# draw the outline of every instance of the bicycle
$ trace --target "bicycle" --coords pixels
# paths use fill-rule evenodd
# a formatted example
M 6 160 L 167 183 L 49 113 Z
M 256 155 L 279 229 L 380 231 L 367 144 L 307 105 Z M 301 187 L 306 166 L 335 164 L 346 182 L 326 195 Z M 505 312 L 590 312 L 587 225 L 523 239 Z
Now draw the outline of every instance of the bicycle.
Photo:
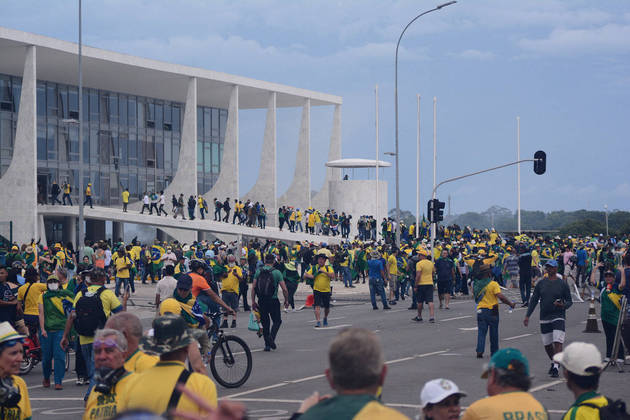
M 42 361 L 41 350 L 39 340 L 37 336 L 30 335 L 24 339 L 23 350 L 23 359 L 20 365 L 19 375 L 27 375 L 36 365 Z M 69 345 L 65 350 L 65 371 L 68 372 L 70 365 L 70 354 L 71 348 Z
M 252 355 L 249 347 L 244 340 L 237 336 L 233 335 L 226 335 L 223 330 L 218 327 L 218 323 L 221 313 L 208 313 L 208 317 L 212 320 L 211 325 L 207 330 L 208 339 L 213 343 L 210 351 L 206 356 L 209 360 L 210 369 L 213 376 L 219 384 L 227 388 L 236 388 L 242 386 L 248 379 L 252 370 Z

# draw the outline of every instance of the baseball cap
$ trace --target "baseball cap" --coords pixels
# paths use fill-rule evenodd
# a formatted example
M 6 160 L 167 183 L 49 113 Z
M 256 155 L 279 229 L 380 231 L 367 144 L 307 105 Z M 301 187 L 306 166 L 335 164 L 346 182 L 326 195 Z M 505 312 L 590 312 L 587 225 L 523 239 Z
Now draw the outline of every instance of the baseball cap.
M 467 394 L 459 389 L 457 385 L 452 381 L 447 379 L 439 378 L 426 382 L 420 393 L 420 397 L 421 407 L 424 408 L 429 404 L 436 404 L 453 395 L 458 395 L 464 398 Z
M 561 365 L 570 372 L 580 376 L 592 376 L 600 373 L 602 369 L 602 360 L 600 351 L 594 344 L 582 342 L 573 342 L 566 347 L 563 352 L 558 353 L 554 355 L 553 360 Z
M 545 264 L 545 266 L 558 267 L 558 264 L 556 260 L 550 259 L 552 260 L 548 260 Z
M 490 370 L 496 368 L 507 370 L 514 370 L 515 368 L 512 363 L 516 360 L 525 366 L 525 374 L 529 377 L 529 364 L 527 360 L 520 350 L 513 348 L 505 348 L 499 350 L 491 357 L 490 361 L 484 368 L 481 378 L 487 378 Z

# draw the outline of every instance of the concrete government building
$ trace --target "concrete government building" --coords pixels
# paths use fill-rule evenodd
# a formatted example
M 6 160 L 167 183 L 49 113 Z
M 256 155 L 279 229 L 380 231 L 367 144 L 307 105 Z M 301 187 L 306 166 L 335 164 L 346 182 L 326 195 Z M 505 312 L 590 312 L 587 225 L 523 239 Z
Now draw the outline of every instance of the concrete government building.
M 112 220 L 114 237 L 122 236 L 124 222 L 151 224 L 150 218 L 137 219 L 142 192 L 163 190 L 170 210 L 171 195 L 203 195 L 211 208 L 208 217 L 212 220 L 213 198 L 247 199 L 264 203 L 267 209 L 267 224 L 277 226 L 277 208 L 283 205 L 324 210 L 330 208 L 355 215 L 376 214 L 376 200 L 343 200 L 374 191 L 375 181 L 341 181 L 341 169 L 328 167 L 321 187 L 315 195 L 311 195 L 310 122 L 311 106 L 331 107 L 332 123 L 328 161 L 341 159 L 341 98 L 333 95 L 197 68 L 157 61 L 83 46 L 83 156 L 79 156 L 79 127 L 73 120 L 79 119 L 78 80 L 78 44 L 0 27 L 0 196 L 4 199 L 0 209 L 0 222 L 13 222 L 13 240 L 23 244 L 31 239 L 75 241 L 78 210 L 79 163 L 82 159 L 84 188 L 91 181 L 95 209 L 85 208 L 86 236 L 93 239 L 105 238 L 105 220 Z M 267 109 L 258 179 L 251 191 L 242 192 L 239 187 L 239 109 Z M 298 107 L 302 109 L 294 177 L 287 192 L 277 191 L 276 132 L 276 111 L 278 107 Z M 207 232 L 216 232 L 216 223 L 196 224 L 198 231 L 185 226 L 186 222 L 162 217 L 158 232 L 189 243 Z M 61 186 L 67 181 L 72 187 L 73 208 L 39 203 L 50 200 L 50 187 L 54 180 Z M 387 214 L 387 185 L 382 180 L 379 184 L 379 215 Z M 121 213 L 121 193 L 128 186 L 131 195 L 128 213 Z M 8 236 L 4 227 L 0 234 Z

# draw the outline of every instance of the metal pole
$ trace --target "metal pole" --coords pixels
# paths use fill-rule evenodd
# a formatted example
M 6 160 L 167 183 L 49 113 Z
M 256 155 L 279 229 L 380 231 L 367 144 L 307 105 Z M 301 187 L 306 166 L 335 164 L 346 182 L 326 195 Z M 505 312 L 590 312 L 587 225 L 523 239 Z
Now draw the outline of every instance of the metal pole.
M 521 197 L 520 188 L 521 182 L 520 165 L 517 165 L 517 229 L 519 236 L 521 233 Z M 520 161 L 520 116 L 516 116 L 517 124 L 517 161 Z
M 436 199 L 436 169 L 437 149 L 436 151 L 437 143 L 437 119 L 436 115 L 437 111 L 437 99 L 435 96 L 433 99 L 433 186 L 432 199 Z M 431 223 L 431 257 L 433 258 L 434 253 L 433 253 L 435 238 L 436 238 L 437 222 Z
M 375 87 L 375 132 L 376 154 L 376 167 L 375 165 L 376 173 L 376 211 L 375 213 L 377 230 L 376 238 L 374 239 L 378 240 L 378 236 L 379 216 L 380 218 L 379 209 L 380 211 L 379 204 L 379 107 L 378 84 Z
M 82 0 L 78 0 L 79 8 L 79 20 L 78 28 L 79 32 L 78 53 L 78 63 L 79 83 L 78 87 L 79 105 L 79 164 L 78 168 L 79 176 L 78 199 L 79 202 L 78 231 L 77 250 L 81 247 L 85 238 L 84 229 L 84 200 L 83 196 L 84 192 L 83 177 L 83 99 L 82 91 L 83 89 L 82 72 Z
M 400 215 L 399 192 L 399 149 L 398 108 L 398 54 L 400 42 L 404 34 L 411 24 L 424 15 L 455 3 L 457 1 L 450 1 L 437 6 L 433 9 L 424 12 L 418 15 L 407 24 L 401 33 L 398 39 L 395 52 L 395 87 L 394 91 L 395 97 L 395 159 L 396 169 L 395 171 L 396 177 L 396 244 L 400 244 Z
M 605 217 L 606 233 L 607 238 L 609 236 L 609 232 L 608 215 L 608 210 L 607 212 L 608 206 L 606 205 L 608 204 L 604 205 L 605 213 Z
M 419 233 L 420 219 L 419 215 L 420 209 L 420 148 L 421 144 L 420 135 L 420 103 L 421 95 L 417 93 L 417 151 L 416 162 L 417 170 L 416 179 L 417 183 L 416 200 L 416 218 L 415 239 L 419 238 Z

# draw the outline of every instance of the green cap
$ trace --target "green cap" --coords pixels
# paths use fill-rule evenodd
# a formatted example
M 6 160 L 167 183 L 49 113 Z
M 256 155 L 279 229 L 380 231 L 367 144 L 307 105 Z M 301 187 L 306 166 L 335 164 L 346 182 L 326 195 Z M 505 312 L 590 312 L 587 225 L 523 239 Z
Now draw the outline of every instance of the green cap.
M 515 369 L 512 363 L 516 360 L 525 366 L 525 374 L 529 377 L 529 365 L 527 360 L 520 350 L 513 348 L 506 348 L 498 350 L 491 358 L 490 361 L 484 368 L 481 378 L 487 379 L 490 369 L 497 368 L 507 370 L 511 370 Z

